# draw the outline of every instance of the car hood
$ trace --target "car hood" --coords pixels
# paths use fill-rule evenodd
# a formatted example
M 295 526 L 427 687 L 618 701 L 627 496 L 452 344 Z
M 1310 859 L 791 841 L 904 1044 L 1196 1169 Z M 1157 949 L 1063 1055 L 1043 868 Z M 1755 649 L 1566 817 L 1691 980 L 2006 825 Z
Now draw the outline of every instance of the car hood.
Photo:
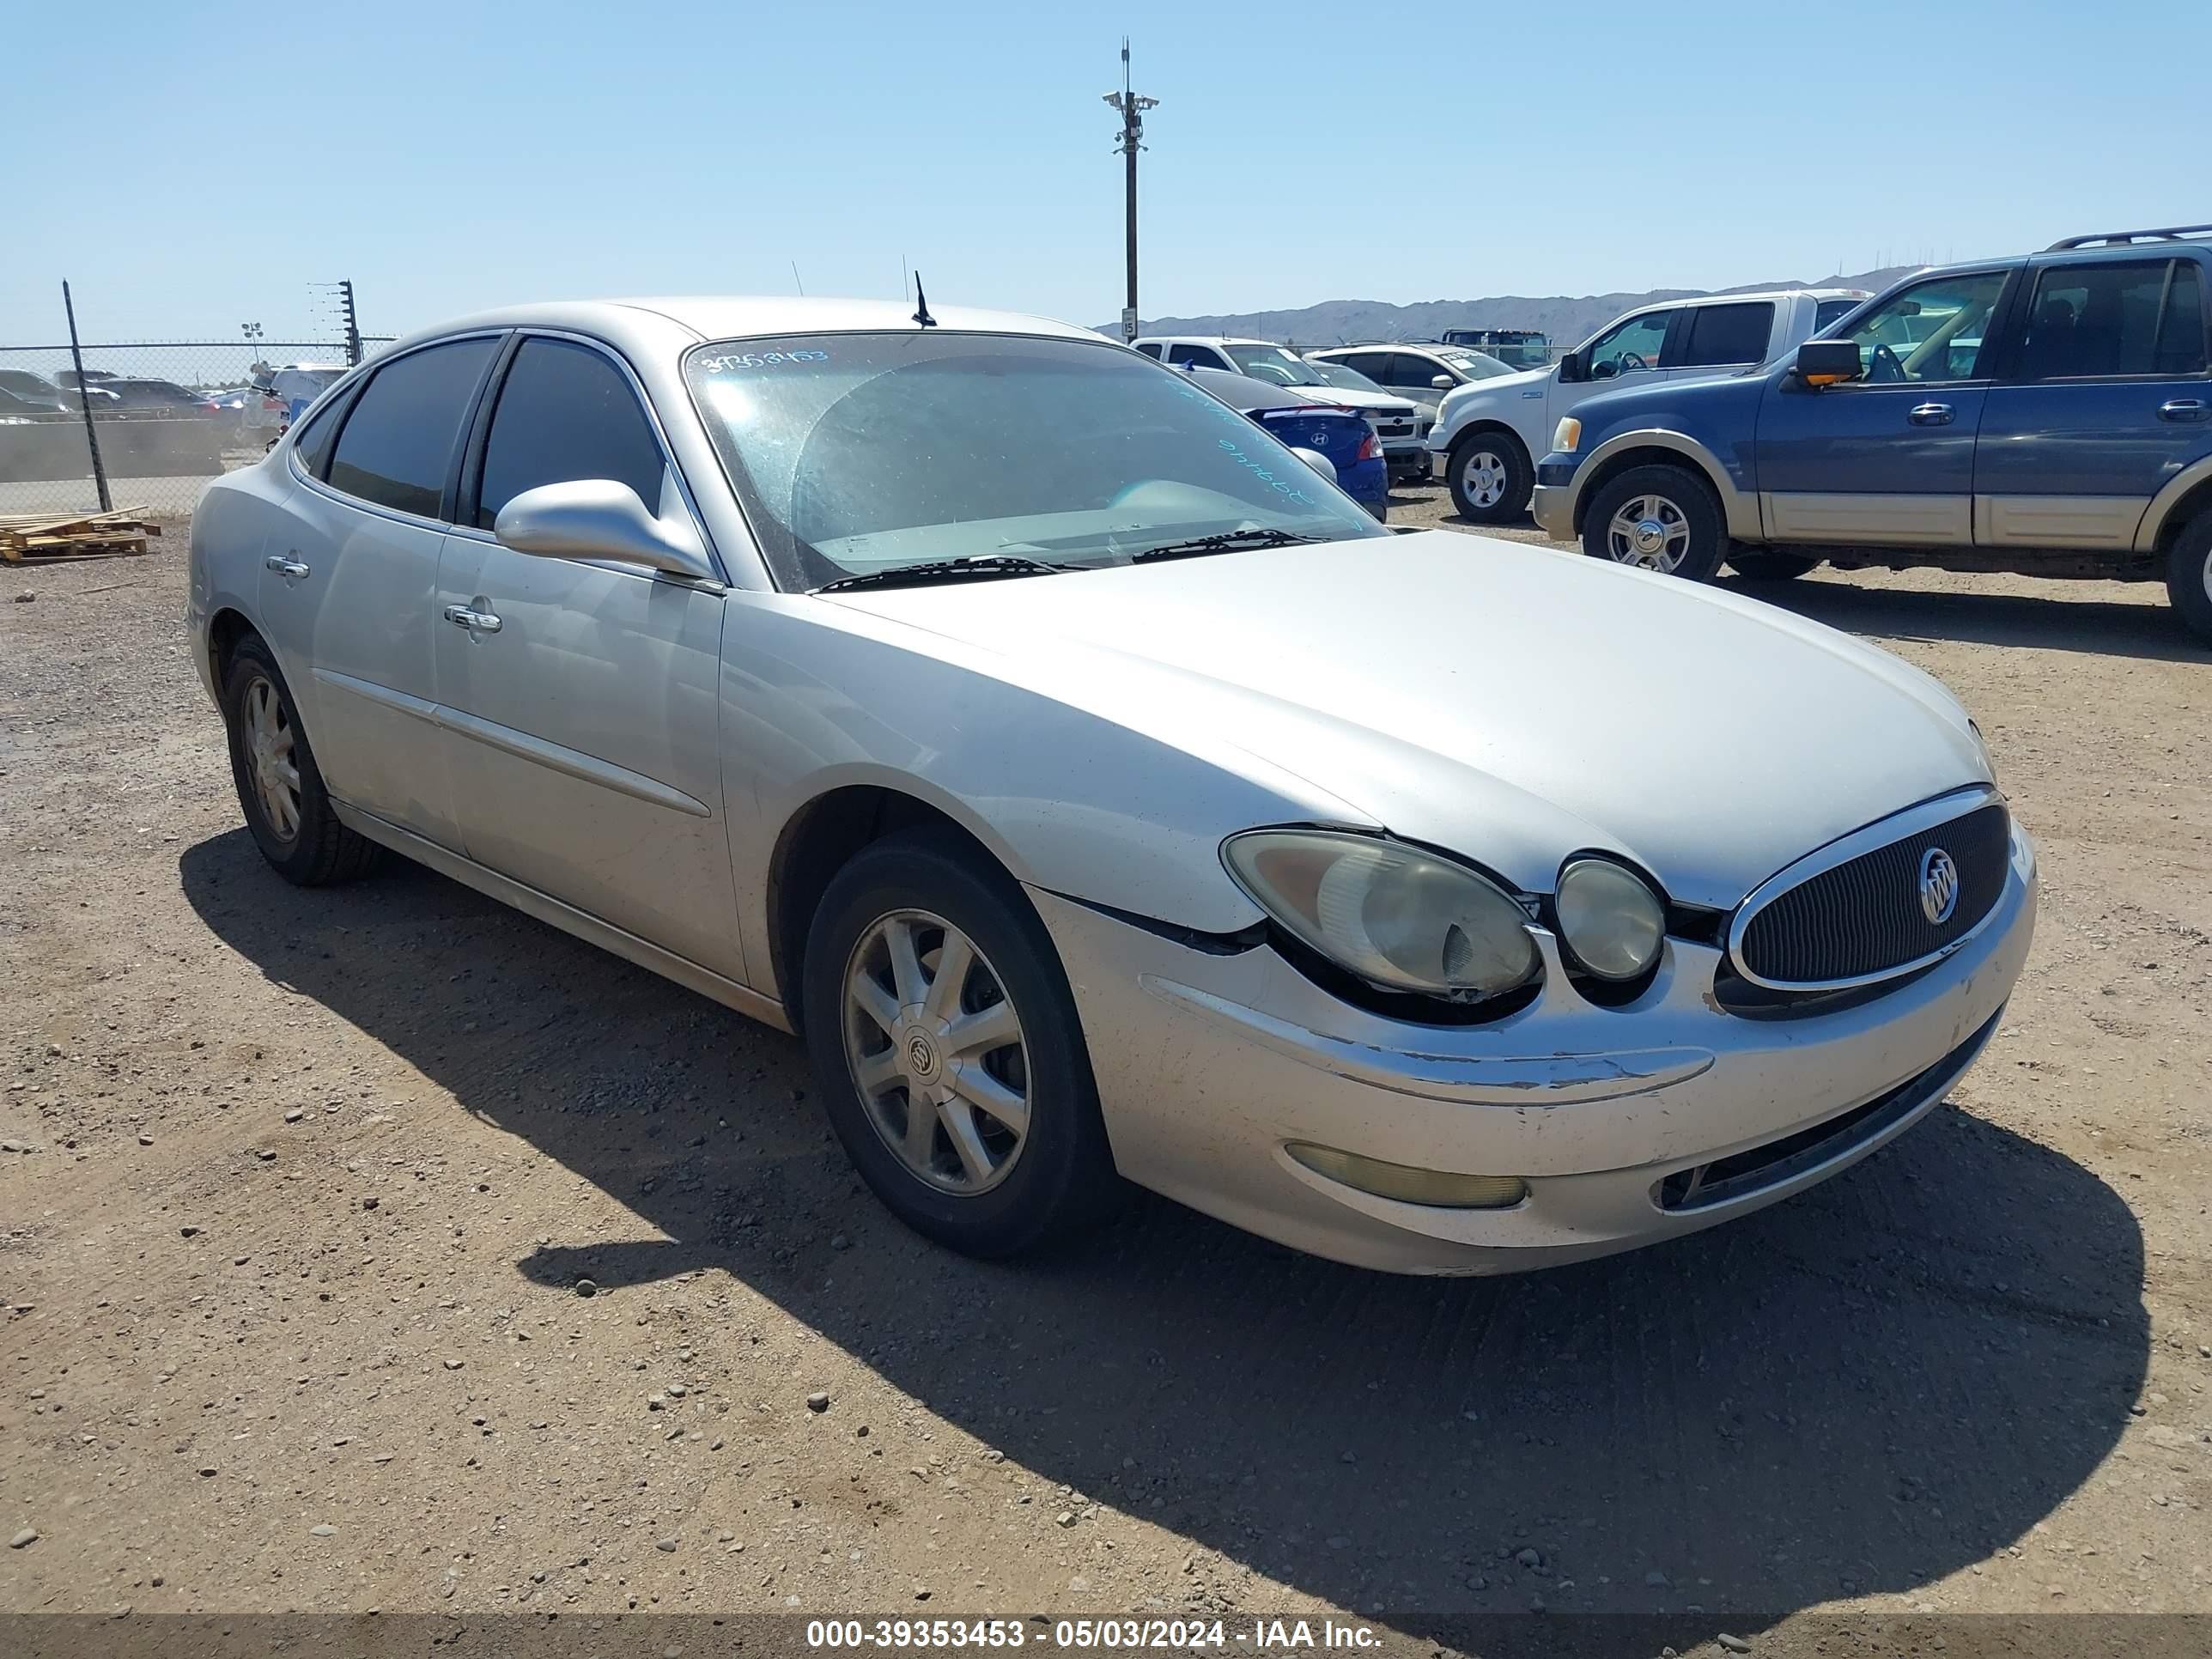
M 1958 702 L 1933 678 L 1839 632 L 1721 591 L 1548 550 L 1441 531 L 955 586 L 853 592 L 830 600 L 943 638 L 1049 696 L 1197 752 L 1259 761 L 1252 775 L 1306 781 L 1311 817 L 1363 823 L 1456 851 L 1530 891 L 1549 891 L 1563 855 L 1606 849 L 1640 862 L 1678 902 L 1730 908 L 1770 874 L 1831 840 L 1907 805 L 1988 778 L 1978 742 Z
M 1445 403 L 1454 407 L 1486 401 L 1493 398 L 1517 398 L 1523 390 L 1541 386 L 1552 377 L 1553 369 L 1547 368 L 1525 370 L 1464 384 L 1445 395 Z

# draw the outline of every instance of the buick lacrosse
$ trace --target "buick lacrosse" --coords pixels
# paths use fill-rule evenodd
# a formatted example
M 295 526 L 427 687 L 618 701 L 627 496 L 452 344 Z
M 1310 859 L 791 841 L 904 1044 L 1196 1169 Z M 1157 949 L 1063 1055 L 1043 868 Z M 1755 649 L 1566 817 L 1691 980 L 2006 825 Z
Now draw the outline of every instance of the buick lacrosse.
M 306 886 L 358 875 L 390 848 L 805 1041 L 830 1124 L 873 1192 L 913 1228 L 958 1249 L 1002 1255 L 1069 1231 L 1133 1182 L 1303 1250 L 1388 1270 L 1483 1273 L 1565 1261 L 1687 1233 L 1765 1206 L 1844 1170 L 1930 1111 L 1992 1036 L 2029 945 L 2037 875 L 1972 722 L 1939 684 L 1890 656 L 1778 610 L 1612 563 L 1443 532 L 1392 535 L 1295 453 L 1178 373 L 1082 330 L 1028 318 L 886 303 L 715 299 L 537 306 L 473 317 L 404 340 L 329 390 L 262 463 L 216 481 L 193 520 L 189 624 L 198 666 L 224 720 L 245 823 L 276 872 Z

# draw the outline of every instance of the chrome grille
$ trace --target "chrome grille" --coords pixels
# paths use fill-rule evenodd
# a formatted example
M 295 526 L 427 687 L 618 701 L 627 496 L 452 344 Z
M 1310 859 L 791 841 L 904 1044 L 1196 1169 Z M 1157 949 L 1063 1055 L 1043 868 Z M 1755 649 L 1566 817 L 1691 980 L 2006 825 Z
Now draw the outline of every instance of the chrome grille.
M 1863 981 L 1900 971 L 1943 951 L 1971 933 L 1985 919 L 2002 892 L 2009 864 L 2009 819 L 2002 802 L 1990 802 L 1957 817 L 1917 831 L 1818 872 L 1759 905 L 1740 928 L 1733 952 L 1746 975 L 1762 984 L 1813 988 Z M 1956 871 L 1956 900 L 1948 915 L 1935 921 L 1922 903 L 1923 863 L 1936 848 L 1948 854 Z

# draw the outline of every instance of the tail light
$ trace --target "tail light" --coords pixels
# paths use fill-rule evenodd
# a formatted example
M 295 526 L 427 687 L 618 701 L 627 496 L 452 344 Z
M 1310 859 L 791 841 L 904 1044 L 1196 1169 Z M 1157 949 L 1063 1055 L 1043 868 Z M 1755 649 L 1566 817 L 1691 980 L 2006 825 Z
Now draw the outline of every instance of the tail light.
M 1380 440 L 1370 428 L 1363 439 L 1358 451 L 1356 459 L 1359 463 L 1378 459 L 1382 453 Z

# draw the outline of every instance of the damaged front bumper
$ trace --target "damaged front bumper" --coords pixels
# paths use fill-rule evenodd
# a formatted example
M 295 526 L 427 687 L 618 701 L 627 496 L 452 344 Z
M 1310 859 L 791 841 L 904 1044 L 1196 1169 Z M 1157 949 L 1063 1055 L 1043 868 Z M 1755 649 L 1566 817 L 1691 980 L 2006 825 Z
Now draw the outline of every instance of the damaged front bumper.
M 1414 1025 L 1362 1011 L 1330 996 L 1267 945 L 1224 955 L 1195 949 L 1051 893 L 1030 890 L 1069 973 L 1117 1165 L 1127 1178 L 1279 1243 L 1359 1266 L 1418 1273 L 1507 1272 L 1595 1256 L 1700 1230 L 1803 1190 L 1863 1158 L 1932 1109 L 1993 1034 L 2032 939 L 2037 888 L 2033 847 L 2015 825 L 2006 887 L 1988 923 L 1952 957 L 1873 999 L 1830 1012 L 1758 1018 L 1729 1010 L 1715 990 L 1720 950 L 1672 939 L 1654 982 L 1627 1006 L 1596 1006 L 1572 990 L 1552 936 L 1539 932 L 1546 989 L 1529 1007 L 1484 1026 Z M 1413 1170 L 1521 1178 L 1526 1194 L 1509 1208 L 1451 1208 L 1379 1196 L 1309 1169 L 1285 1149 L 1304 1143 Z

